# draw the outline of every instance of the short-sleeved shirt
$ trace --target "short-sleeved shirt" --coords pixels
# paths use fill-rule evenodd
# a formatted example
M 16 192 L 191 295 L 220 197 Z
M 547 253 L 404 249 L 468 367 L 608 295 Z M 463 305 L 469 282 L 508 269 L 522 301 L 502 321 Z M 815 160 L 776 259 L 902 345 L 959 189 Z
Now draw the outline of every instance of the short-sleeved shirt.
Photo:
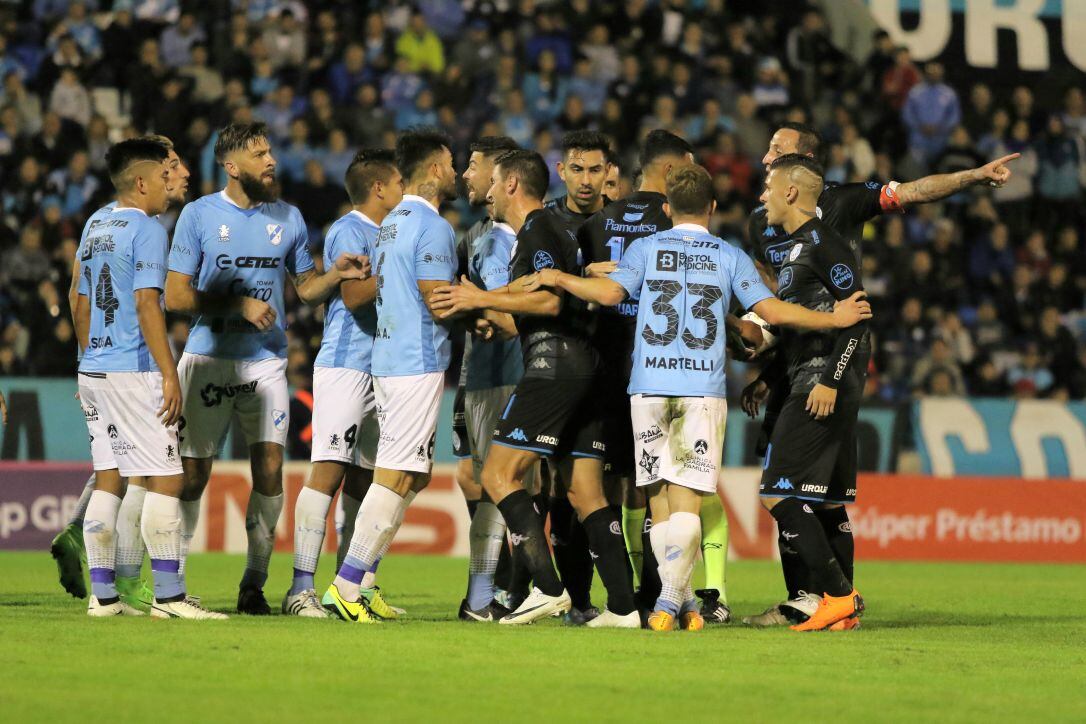
M 818 200 L 817 209 L 818 217 L 846 240 L 859 262 L 861 254 L 860 247 L 863 226 L 868 220 L 887 212 L 901 211 L 902 207 L 894 189 L 895 184 L 884 184 L 877 182 L 826 185 Z M 779 272 L 787 258 L 794 240 L 780 227 L 767 224 L 765 206 L 760 206 L 750 213 L 748 221 L 748 251 L 755 259 Z
M 89 342 L 79 366 L 81 372 L 136 372 L 159 371 L 150 353 L 140 327 L 134 294 L 139 289 L 164 289 L 167 267 L 168 237 L 164 228 L 153 218 L 136 208 L 123 207 L 98 210 L 87 223 L 80 244 L 79 294 L 87 297 L 90 304 Z
M 249 209 L 242 209 L 231 201 L 223 191 L 202 197 L 185 206 L 177 219 L 168 270 L 192 276 L 197 291 L 226 295 L 251 297 L 268 303 L 276 312 L 276 321 L 269 330 L 260 331 L 238 313 L 222 316 L 202 314 L 194 317 L 185 352 L 241 361 L 285 357 L 287 348 L 285 302 L 286 274 L 297 275 L 315 268 L 308 250 L 308 237 L 305 223 L 297 208 L 281 201 L 264 203 Z
M 457 269 L 457 260 L 454 230 L 433 205 L 417 195 L 405 195 L 402 201 L 385 218 L 379 231 L 374 249 L 376 260 L 373 267 L 377 280 L 377 328 L 373 351 L 372 372 L 375 376 L 403 376 L 445 371 L 449 364 L 451 350 L 448 329 L 433 319 L 418 286 L 419 281 L 453 282 Z
M 466 390 L 473 391 L 517 384 L 523 374 L 523 365 L 520 339 L 514 338 L 509 340 L 496 339 L 486 342 L 472 340 L 470 355 L 466 353 L 465 382 Z M 468 275 L 472 282 L 483 289 L 494 290 L 508 285 L 511 256 L 516 234 L 508 224 L 486 221 L 470 241 L 468 265 Z
M 356 313 L 347 308 L 337 288 L 327 302 L 321 348 L 314 363 L 316 367 L 346 368 L 369 373 L 371 369 L 371 358 L 377 324 L 377 315 L 375 305 L 371 303 Z M 324 269 L 330 269 L 340 255 L 345 253 L 365 255 L 371 257 L 379 226 L 366 215 L 356 210 L 352 210 L 332 224 L 326 235 L 323 255 Z
M 681 224 L 671 229 L 639 239 L 627 249 L 617 269 L 608 276 L 623 286 L 631 298 L 640 300 L 629 393 L 651 395 L 725 397 L 725 319 L 733 293 L 742 305 L 750 307 L 773 295 L 763 283 L 750 258 L 742 251 L 694 224 Z
M 578 231 L 578 238 L 585 265 L 600 262 L 620 262 L 625 253 L 636 240 L 671 228 L 671 220 L 663 211 L 666 195 L 655 192 L 639 191 L 610 203 L 583 223 Z M 628 365 L 634 342 L 634 333 L 638 312 L 638 302 L 631 298 L 614 307 L 600 307 L 593 338 L 600 353 L 607 359 L 621 359 L 623 369 Z
M 835 302 L 846 298 L 863 289 L 861 269 L 849 244 L 824 221 L 812 219 L 793 232 L 794 243 L 778 274 L 778 298 L 817 311 L 832 313 Z M 858 338 L 856 347 L 842 359 L 832 356 L 840 330 L 801 330 L 783 327 L 779 348 L 786 356 L 792 394 L 807 393 L 822 380 L 827 369 L 840 363 L 864 370 L 870 351 L 869 337 L 865 333 Z
M 564 295 L 559 313 L 555 316 L 519 315 L 515 320 L 520 334 L 524 365 L 524 376 L 549 378 L 593 376 L 596 370 L 597 358 L 589 340 L 591 316 L 586 304 L 571 295 Z M 579 251 L 574 230 L 570 229 L 554 214 L 545 209 L 538 209 L 529 213 L 517 235 L 510 265 L 510 282 L 543 269 L 552 268 L 579 276 L 583 270 L 578 262 Z

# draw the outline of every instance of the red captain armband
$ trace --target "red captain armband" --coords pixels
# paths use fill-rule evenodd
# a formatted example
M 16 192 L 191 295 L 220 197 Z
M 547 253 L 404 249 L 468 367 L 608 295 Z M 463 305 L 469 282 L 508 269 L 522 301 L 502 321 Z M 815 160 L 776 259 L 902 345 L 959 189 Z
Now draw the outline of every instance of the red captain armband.
M 883 186 L 880 193 L 879 203 L 883 213 L 904 212 L 904 206 L 897 194 L 896 190 L 899 184 L 895 181 L 890 181 L 888 184 Z

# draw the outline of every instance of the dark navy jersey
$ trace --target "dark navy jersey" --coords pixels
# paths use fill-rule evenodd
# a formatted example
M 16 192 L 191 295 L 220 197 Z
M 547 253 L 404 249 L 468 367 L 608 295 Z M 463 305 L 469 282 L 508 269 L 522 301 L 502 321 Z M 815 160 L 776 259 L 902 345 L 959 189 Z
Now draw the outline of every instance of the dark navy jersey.
M 827 184 L 819 197 L 817 207 L 818 218 L 844 238 L 859 261 L 863 225 L 871 219 L 885 212 L 900 211 L 901 205 L 894 190 L 895 184 L 882 184 L 878 182 L 844 184 Z M 793 241 L 780 226 L 767 225 L 765 206 L 759 206 L 749 215 L 747 251 L 757 261 L 779 272 L 790 251 Z
M 515 318 L 523 353 L 525 377 L 545 377 L 589 375 L 594 373 L 595 357 L 588 341 L 589 315 L 585 304 L 571 295 L 564 295 L 558 316 L 519 315 Z M 509 282 L 548 268 L 579 276 L 582 270 L 578 260 L 578 250 L 575 233 L 566 227 L 556 215 L 544 209 L 538 209 L 529 213 L 515 240 L 511 256 Z
M 777 296 L 781 299 L 816 311 L 832 313 L 835 302 L 849 297 L 863 289 L 861 270 L 854 252 L 847 241 L 824 221 L 812 218 L 791 235 L 793 243 L 779 271 Z M 835 388 L 863 378 L 852 374 L 853 369 L 864 372 L 869 351 L 866 321 L 842 330 L 806 331 L 786 328 L 782 331 L 781 350 L 786 358 L 792 393 L 806 393 L 818 383 Z

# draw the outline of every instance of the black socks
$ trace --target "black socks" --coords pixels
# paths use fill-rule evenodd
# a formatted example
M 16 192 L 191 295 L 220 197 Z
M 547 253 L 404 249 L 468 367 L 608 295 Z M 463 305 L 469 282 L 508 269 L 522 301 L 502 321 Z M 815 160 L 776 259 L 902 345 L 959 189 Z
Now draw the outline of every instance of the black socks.
M 563 587 L 554 568 L 544 531 L 543 520 L 536 510 L 531 497 L 525 490 L 517 490 L 504 498 L 497 506 L 507 524 L 515 556 L 519 552 L 530 574 L 535 586 L 548 596 L 557 596 L 562 593 Z
M 621 616 L 628 614 L 636 609 L 633 592 L 629 562 L 620 521 L 611 507 L 604 507 L 587 516 L 583 523 L 597 570 L 608 592 L 607 608 L 613 613 Z
M 820 522 L 832 550 L 846 578 L 854 584 L 854 540 L 850 521 L 845 506 L 821 509 L 816 512 L 816 516 Z
M 846 595 L 852 591 L 851 581 L 845 576 L 828 541 L 821 523 L 809 504 L 795 498 L 785 498 L 776 504 L 770 512 L 778 524 L 780 535 L 798 554 L 812 575 L 812 580 L 817 583 L 820 590 L 831 596 L 837 597 Z

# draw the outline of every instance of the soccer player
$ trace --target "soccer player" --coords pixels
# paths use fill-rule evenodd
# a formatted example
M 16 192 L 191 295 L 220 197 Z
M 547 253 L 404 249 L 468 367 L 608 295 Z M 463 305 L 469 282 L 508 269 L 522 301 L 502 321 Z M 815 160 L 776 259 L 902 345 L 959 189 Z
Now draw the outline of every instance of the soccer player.
M 864 604 L 853 582 L 851 532 L 848 536 L 848 554 L 841 550 L 848 519 L 843 507 L 856 499 L 856 424 L 870 351 L 866 319 L 854 325 L 831 334 L 816 332 L 800 334 L 785 330 L 779 351 L 787 366 L 789 393 L 774 427 L 767 452 L 760 489 L 763 504 L 777 522 L 781 537 L 797 552 L 814 591 L 823 592 L 816 608 L 793 631 L 857 628 Z M 779 157 L 771 165 L 762 196 L 768 222 L 779 226 L 794 241 L 777 277 L 779 298 L 813 309 L 823 309 L 863 288 L 857 256 L 846 240 L 816 215 L 818 199 L 823 187 L 821 166 L 807 156 L 792 154 Z M 839 528 L 827 528 L 825 515 L 814 511 L 838 511 Z
M 630 379 L 638 310 L 637 298 L 629 298 L 617 306 L 601 308 L 593 338 L 603 363 L 601 398 L 606 409 L 604 426 L 607 451 L 605 472 L 618 478 L 625 495 L 622 517 L 624 534 L 636 581 L 640 573 L 639 604 L 649 611 L 659 595 L 660 583 L 656 572 L 657 563 L 650 547 L 646 555 L 642 541 L 646 528 L 645 499 L 642 491 L 634 485 L 635 458 L 631 408 L 627 387 Z M 638 239 L 671 228 L 671 220 L 664 211 L 667 177 L 674 170 L 693 163 L 693 149 L 685 140 L 665 130 L 657 129 L 646 135 L 639 158 L 642 174 L 639 190 L 623 199 L 610 203 L 581 226 L 578 235 L 585 261 L 593 275 L 614 270 L 628 248 Z M 702 496 L 702 548 L 706 574 L 706 587 L 697 592 L 702 599 L 701 615 L 710 623 L 727 623 L 732 615 L 726 603 L 724 583 L 726 570 L 728 533 L 727 520 L 719 495 Z
M 462 378 L 464 385 L 464 419 L 474 481 L 480 488 L 480 496 L 474 502 L 469 533 L 470 556 L 468 589 L 457 615 L 462 621 L 495 621 L 509 613 L 509 609 L 495 601 L 495 576 L 501 552 L 505 544 L 505 523 L 497 508 L 481 488 L 483 464 L 489 453 L 494 426 L 523 372 L 521 348 L 512 316 L 490 311 L 483 316 L 495 329 L 491 341 L 473 340 L 466 349 Z M 487 217 L 475 225 L 466 233 L 468 277 L 472 283 L 485 290 L 494 290 L 507 286 L 515 233 L 509 225 Z M 468 166 L 463 175 L 470 205 L 485 208 L 494 164 L 497 157 L 519 147 L 510 137 L 483 137 L 472 144 Z
M 491 447 L 482 472 L 484 490 L 496 504 L 509 529 L 514 549 L 520 548 L 533 579 L 533 591 L 517 609 L 500 619 L 501 624 L 527 624 L 544 617 L 569 611 L 572 602 L 552 564 L 541 518 L 523 484 L 524 476 L 543 455 L 552 459 L 569 485 L 568 497 L 587 533 L 595 563 L 608 592 L 608 609 L 587 623 L 592 627 L 640 627 L 619 522 L 602 492 L 602 445 L 598 405 L 592 394 L 599 362 L 586 333 L 590 318 L 583 304 L 548 290 L 522 293 L 523 278 L 540 269 L 555 268 L 579 274 L 578 251 L 574 235 L 554 214 L 542 209 L 548 174 L 542 156 L 532 151 L 513 151 L 498 158 L 493 171 L 489 195 L 495 220 L 509 224 L 517 233 L 507 287 L 487 292 L 464 279 L 460 285 L 443 287 L 435 292 L 434 306 L 445 317 L 482 309 L 514 315 L 521 341 L 525 372 L 496 424 Z
M 298 209 L 280 200 L 275 162 L 263 123 L 234 123 L 222 129 L 213 150 L 229 177 L 225 189 L 201 198 L 183 208 L 176 226 L 167 279 L 166 300 L 169 310 L 192 316 L 192 330 L 177 369 L 186 396 L 180 434 L 186 482 L 183 500 L 183 545 L 186 552 L 198 520 L 199 502 L 211 474 L 212 461 L 232 416 L 237 419 L 249 445 L 253 485 L 246 512 L 248 559 L 239 588 L 237 611 L 261 616 L 271 613 L 263 589 L 274 541 L 274 532 L 282 507 L 282 460 L 288 425 L 289 402 L 286 375 L 285 292 L 286 275 L 292 276 L 299 297 L 310 306 L 320 304 L 346 279 L 364 279 L 368 274 L 368 259 L 344 252 L 324 274 L 318 274 L 308 251 L 306 227 Z
M 1019 156 L 1011 154 L 974 169 L 948 174 L 933 175 L 909 182 L 826 184 L 818 196 L 817 209 L 821 219 L 844 238 L 859 259 L 863 224 L 882 213 L 901 212 L 906 205 L 937 201 L 977 185 L 1002 186 L 1012 174 L 1007 164 Z M 755 625 L 780 625 L 802 621 L 817 608 L 819 596 L 809 591 L 806 570 L 796 550 L 782 536 L 777 540 L 789 599 L 756 616 L 744 618 L 744 622 Z M 748 224 L 748 250 L 770 288 L 776 289 L 776 276 L 789 254 L 794 242 L 780 226 L 768 223 L 764 205 L 751 212 Z M 760 377 L 743 392 L 747 400 L 767 400 L 762 434 L 757 447 L 758 454 L 764 455 L 772 429 L 789 392 L 782 360 L 766 364 Z M 795 153 L 815 158 L 820 154 L 821 138 L 813 128 L 801 123 L 785 123 L 773 134 L 763 161 L 767 172 L 775 159 L 783 155 Z M 842 507 L 818 513 L 828 532 L 833 530 L 846 559 L 852 546 L 851 527 Z
M 142 478 L 136 477 L 128 480 L 117 523 L 117 537 L 116 586 L 122 600 L 134 607 L 149 607 L 153 602 L 153 590 L 139 577 L 145 551 L 141 530 L 140 514 L 146 489 Z M 82 567 L 86 557 L 82 532 L 85 511 L 95 484 L 95 477 L 92 472 L 67 525 L 52 541 L 51 553 L 57 564 L 61 584 L 73 597 L 82 598 L 86 596 Z M 167 195 L 170 206 L 183 205 L 187 194 L 189 171 L 178 155 L 171 140 L 161 134 L 144 137 L 160 143 L 168 149 Z M 78 257 L 73 266 L 69 292 L 69 308 L 75 311 L 78 300 L 79 266 Z M 115 201 L 99 209 L 97 214 L 107 214 L 117 205 Z
M 372 369 L 380 430 L 373 482 L 359 508 L 348 553 L 321 601 L 325 608 L 343 620 L 367 624 L 377 619 L 360 592 L 367 572 L 372 572 L 388 549 L 413 498 L 429 483 L 438 414 L 451 347 L 448 328 L 430 314 L 434 288 L 448 284 L 456 274 L 455 232 L 439 213 L 440 203 L 456 196 L 456 179 L 448 137 L 431 129 L 415 129 L 403 133 L 396 141 L 396 165 L 404 177 L 405 191 L 402 202 L 387 214 L 374 243 L 377 323 L 372 358 Z
M 335 493 L 343 483 L 344 538 L 349 541 L 353 534 L 355 517 L 372 480 L 379 432 L 371 373 L 371 356 L 377 323 L 375 304 L 377 279 L 345 280 L 327 303 L 322 344 L 314 364 L 314 393 L 312 463 L 311 475 L 296 500 L 294 540 L 294 578 L 282 604 L 282 613 L 323 619 L 328 616 L 315 590 L 313 577 L 324 540 L 327 516 Z M 343 252 L 372 258 L 377 233 L 384 218 L 403 199 L 403 182 L 391 150 L 366 150 L 358 153 L 346 171 L 345 184 L 353 209 L 332 224 L 326 236 L 323 255 L 326 268 Z M 361 594 L 373 612 L 385 619 L 397 618 L 398 612 L 386 603 L 374 581 L 363 580 Z M 347 546 L 340 540 L 345 555 Z
M 816 330 L 849 327 L 870 312 L 868 303 L 853 299 L 830 315 L 779 302 L 761 282 L 749 257 L 706 230 L 715 206 L 711 176 L 700 166 L 684 165 L 669 173 L 664 210 L 674 226 L 635 241 L 608 278 L 583 278 L 544 268 L 525 286 L 558 288 L 588 301 L 613 306 L 629 298 L 652 302 L 639 307 L 629 391 L 634 419 L 634 438 L 638 462 L 637 485 L 648 490 L 654 524 L 650 534 L 664 584 L 647 623 L 655 631 L 671 630 L 678 618 L 683 628 L 696 630 L 705 626 L 689 583 L 701 536 L 701 499 L 716 494 L 726 421 L 725 340 L 722 330 L 733 292 L 744 306 L 769 315 L 776 323 Z
M 170 350 L 161 299 L 165 285 L 168 239 L 164 228 L 153 217 L 167 209 L 168 148 L 150 139 L 134 139 L 114 145 L 107 154 L 107 168 L 117 193 L 117 205 L 91 217 L 81 241 L 80 278 L 75 315 L 83 356 L 79 366 L 79 396 L 88 424 L 96 482 L 85 513 L 84 532 L 92 589 L 88 607 L 89 616 L 141 616 L 145 613 L 121 600 L 115 582 L 117 519 L 127 477 L 143 477 L 148 489 L 143 500 L 142 533 L 151 555 L 155 589 L 152 616 L 160 618 L 224 619 L 225 615 L 210 612 L 187 600 L 179 573 L 181 538 L 180 494 L 183 484 L 177 425 L 182 409 L 182 396 L 174 359 Z M 96 433 L 107 441 L 95 446 Z
M 610 142 L 605 135 L 594 131 L 570 131 L 561 140 L 562 160 L 556 163 L 556 170 L 566 187 L 567 193 L 548 202 L 545 207 L 569 233 L 576 235 L 583 223 L 602 208 L 609 201 L 602 192 L 612 166 Z M 568 484 L 560 469 L 552 469 L 553 489 L 547 507 L 551 522 L 550 533 L 555 562 L 562 581 L 569 593 L 573 604 L 567 619 L 573 624 L 583 624 L 600 613 L 590 601 L 593 566 L 586 533 L 566 495 Z M 616 490 L 616 503 L 620 503 L 620 496 Z

